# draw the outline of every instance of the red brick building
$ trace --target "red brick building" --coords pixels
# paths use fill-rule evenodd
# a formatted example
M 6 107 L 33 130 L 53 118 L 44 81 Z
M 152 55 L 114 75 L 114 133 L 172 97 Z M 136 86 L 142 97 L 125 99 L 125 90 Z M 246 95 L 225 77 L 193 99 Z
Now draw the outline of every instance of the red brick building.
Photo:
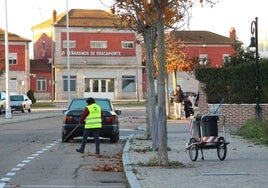
M 8 56 L 9 60 L 9 91 L 12 93 L 27 93 L 27 92 L 30 88 L 30 74 L 29 51 L 29 43 L 32 41 L 30 40 L 9 32 L 8 35 L 8 44 L 9 52 Z M 0 28 L 0 72 L 4 73 L 0 76 L 0 91 L 4 91 L 6 90 L 6 86 L 5 61 L 5 32 L 4 30 Z
M 30 60 L 30 82 L 31 88 L 35 93 L 36 96 L 36 93 L 38 97 L 39 93 L 42 93 L 43 98 L 38 98 L 40 101 L 40 99 L 44 99 L 49 100 L 47 99 L 53 100 L 54 98 L 54 91 L 53 84 L 51 84 L 53 79 L 52 74 L 53 76 L 53 71 L 52 73 L 53 68 L 51 65 L 51 60 L 49 59 L 37 59 L 33 60 Z
M 112 14 L 102 10 L 93 10 L 73 9 L 69 11 L 69 26 L 67 32 L 65 13 L 58 15 L 54 10 L 51 19 L 37 25 L 32 28 L 34 39 L 34 58 L 40 60 L 47 60 L 53 70 L 47 70 L 48 74 L 54 73 L 49 77 L 41 74 L 35 70 L 31 70 L 31 74 L 35 74 L 35 79 L 31 79 L 31 85 L 40 85 L 41 81 L 46 87 L 35 91 L 37 99 L 46 99 L 51 94 L 49 83 L 55 83 L 54 87 L 50 88 L 54 91 L 55 100 L 67 100 L 68 71 L 70 75 L 70 82 L 71 98 L 78 97 L 105 97 L 118 100 L 127 99 L 136 99 L 142 96 L 142 76 L 141 51 L 139 46 L 135 43 L 136 39 L 136 34 L 128 29 L 121 27 L 116 27 L 120 20 Z M 67 56 L 67 35 L 69 32 L 69 56 Z
M 230 56 L 236 53 L 236 49 L 233 47 L 239 45 L 243 44 L 237 40 L 236 32 L 234 28 L 230 28 L 229 37 L 222 36 L 208 31 L 177 31 L 171 32 L 175 35 L 175 40 L 180 40 L 184 51 L 190 58 L 197 59 L 200 65 L 205 65 L 215 67 L 220 67 L 224 66 L 224 63 L 230 61 Z M 180 72 L 180 70 L 177 74 L 177 84 L 181 85 L 183 90 L 197 93 L 198 89 L 198 81 L 195 79 L 193 74 L 189 74 L 185 72 Z M 169 75 L 169 83 L 168 85 L 171 90 L 173 87 L 172 77 L 173 76 Z
M 101 10 L 93 10 L 73 9 L 69 11 L 69 40 L 70 84 L 72 97 L 85 97 L 89 96 L 98 97 L 106 97 L 117 100 L 128 99 L 137 99 L 146 97 L 145 71 L 141 71 L 146 67 L 141 64 L 141 47 L 136 45 L 136 34 L 126 29 L 115 27 L 119 22 L 118 18 L 108 12 Z M 35 68 L 31 69 L 31 75 L 35 75 L 31 80 L 31 86 L 35 91 L 35 96 L 39 99 L 46 99 L 67 100 L 67 82 L 68 68 L 67 47 L 67 38 L 66 17 L 65 13 L 57 15 L 54 10 L 51 19 L 37 25 L 32 28 L 34 39 L 34 64 Z M 201 64 L 208 64 L 211 66 L 219 67 L 223 66 L 225 61 L 229 61 L 232 54 L 237 51 L 233 48 L 234 44 L 241 44 L 236 38 L 235 28 L 231 28 L 229 37 L 222 36 L 208 31 L 176 31 L 177 40 L 181 40 L 187 54 L 191 57 L 198 58 Z M 197 90 L 197 81 L 186 73 L 179 72 L 177 83 L 181 84 L 186 91 L 193 91 Z M 38 67 L 38 63 L 43 64 Z M 168 82 L 171 87 L 172 82 Z M 50 84 L 55 82 L 55 86 Z
M 192 58 L 198 57 L 200 61 L 200 64 L 204 64 L 209 63 L 209 66 L 215 67 L 219 67 L 223 66 L 226 61 L 230 60 L 230 56 L 236 53 L 236 48 L 235 50 L 234 45 L 242 45 L 242 43 L 237 40 L 236 32 L 234 28 L 231 28 L 229 37 L 222 36 L 208 31 L 177 31 L 173 32 L 177 40 L 181 41 L 183 48 L 188 55 Z

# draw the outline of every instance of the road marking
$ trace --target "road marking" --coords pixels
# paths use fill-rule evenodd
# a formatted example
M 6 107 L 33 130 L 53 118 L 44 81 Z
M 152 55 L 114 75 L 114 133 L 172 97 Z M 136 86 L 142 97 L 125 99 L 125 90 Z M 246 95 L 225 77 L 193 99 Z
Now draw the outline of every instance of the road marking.
M 13 172 L 10 172 L 5 175 L 7 176 L 13 176 L 17 173 Z
M 21 170 L 21 168 L 12 168 L 11 171 L 17 171 Z
M 22 163 L 28 163 L 32 160 L 23 160 Z
M 0 188 L 4 188 L 7 182 L 8 183 L 11 179 L 11 177 L 13 177 L 17 174 L 15 173 L 21 170 L 20 166 L 21 167 L 24 167 L 25 165 L 30 163 L 33 159 L 48 150 L 48 148 L 50 148 L 56 145 L 61 141 L 59 140 L 55 140 L 57 141 L 53 141 L 53 143 L 51 143 L 35 153 L 31 154 L 32 155 L 26 158 L 26 159 L 21 161 L 21 163 L 17 164 L 16 167 L 11 169 L 10 172 L 6 173 L 6 175 L 0 179 Z M 41 186 L 37 186 L 35 187 L 39 187 Z M 33 185 L 32 187 L 34 187 Z
M 27 164 L 17 164 L 17 167 L 23 167 Z
M 6 182 L 10 181 L 11 178 L 7 177 L 5 177 L 0 180 L 2 182 Z
M 224 175 L 222 176 L 227 175 L 249 175 L 249 173 L 245 172 L 211 172 L 207 173 L 202 173 L 203 176 L 217 176 Z

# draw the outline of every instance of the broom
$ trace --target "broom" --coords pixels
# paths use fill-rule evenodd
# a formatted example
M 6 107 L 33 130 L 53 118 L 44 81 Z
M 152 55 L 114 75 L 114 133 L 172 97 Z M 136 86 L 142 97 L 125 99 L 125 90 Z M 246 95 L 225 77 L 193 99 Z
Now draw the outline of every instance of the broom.
M 80 123 L 78 123 L 68 135 L 67 135 L 59 146 L 58 149 L 60 149 L 63 145 L 64 143 L 70 136 L 80 125 Z

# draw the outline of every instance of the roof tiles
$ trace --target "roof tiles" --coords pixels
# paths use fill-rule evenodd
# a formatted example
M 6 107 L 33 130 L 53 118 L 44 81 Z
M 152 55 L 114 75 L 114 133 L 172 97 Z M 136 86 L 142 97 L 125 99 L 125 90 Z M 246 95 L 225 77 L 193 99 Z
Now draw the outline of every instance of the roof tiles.
M 235 41 L 227 37 L 220 35 L 207 31 L 173 31 L 172 34 L 174 34 L 177 39 L 182 41 L 183 43 L 188 45 L 193 44 L 191 45 L 204 44 L 222 44 L 220 45 L 226 44 L 231 45 L 229 44 L 240 43 L 242 42 L 235 40 Z
M 87 9 L 71 9 L 69 12 L 69 27 L 97 27 L 95 28 L 104 27 L 115 27 L 115 24 L 119 24 L 120 19 L 112 14 L 108 12 L 103 10 Z M 65 27 L 66 25 L 66 13 L 63 13 L 57 16 L 57 20 L 54 24 L 54 27 Z M 44 22 L 33 27 L 32 29 L 43 27 L 50 27 L 52 22 L 52 18 Z
M 13 33 L 9 32 L 8 33 L 8 39 L 9 41 L 13 41 L 14 43 L 14 41 L 19 42 L 17 41 L 22 42 L 31 42 L 31 40 L 27 39 Z M 0 41 L 5 41 L 5 30 L 4 30 L 0 28 Z

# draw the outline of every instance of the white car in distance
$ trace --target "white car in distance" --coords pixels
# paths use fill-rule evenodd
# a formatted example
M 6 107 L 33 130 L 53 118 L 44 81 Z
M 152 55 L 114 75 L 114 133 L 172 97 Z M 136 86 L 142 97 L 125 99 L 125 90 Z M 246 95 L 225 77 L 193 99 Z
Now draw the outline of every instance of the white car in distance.
M 27 95 L 23 94 L 13 94 L 11 95 L 10 96 L 10 105 L 12 113 L 14 111 L 21 111 L 23 113 L 27 110 L 29 112 L 31 112 L 32 104 L 31 98 L 30 100 Z

